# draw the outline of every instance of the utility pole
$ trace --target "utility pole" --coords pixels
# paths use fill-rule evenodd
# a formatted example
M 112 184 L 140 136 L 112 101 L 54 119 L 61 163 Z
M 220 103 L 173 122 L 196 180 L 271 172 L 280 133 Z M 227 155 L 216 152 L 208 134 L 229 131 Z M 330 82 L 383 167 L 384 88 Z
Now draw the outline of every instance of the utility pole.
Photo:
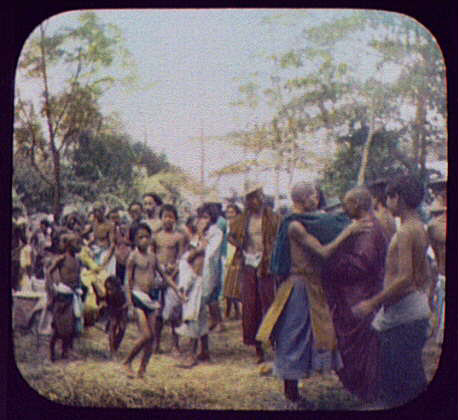
M 202 202 L 204 201 L 204 197 L 205 181 L 204 177 L 205 175 L 205 158 L 204 139 L 204 135 L 203 120 L 201 120 L 201 126 L 200 147 L 200 173 L 201 189 L 202 187 L 201 194 L 201 198 Z

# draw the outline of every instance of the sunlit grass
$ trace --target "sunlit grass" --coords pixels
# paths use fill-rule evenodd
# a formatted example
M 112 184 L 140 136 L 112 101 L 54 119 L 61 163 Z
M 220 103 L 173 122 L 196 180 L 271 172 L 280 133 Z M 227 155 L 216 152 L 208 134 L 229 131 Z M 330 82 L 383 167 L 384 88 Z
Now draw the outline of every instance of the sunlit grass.
M 109 359 L 107 337 L 103 330 L 103 323 L 87 329 L 83 335 L 75 340 L 74 351 L 77 360 L 50 362 L 48 354 L 49 339 L 41 338 L 39 352 L 36 348 L 36 340 L 33 335 L 20 332 L 14 332 L 15 353 L 18 368 L 29 385 L 46 398 L 66 405 L 92 407 L 188 409 L 243 410 L 280 410 L 291 409 L 284 401 L 282 381 L 270 375 L 261 375 L 259 366 L 254 363 L 255 358 L 254 349 L 243 345 L 240 322 L 229 321 L 225 332 L 210 334 L 211 362 L 197 365 L 194 369 L 182 369 L 176 366 L 180 362 L 168 353 L 171 347 L 170 327 L 166 325 L 163 330 L 162 348 L 166 353 L 152 356 L 144 380 L 128 378 L 119 361 Z M 314 375 L 300 383 L 300 392 L 308 400 L 308 410 L 349 410 L 361 407 L 361 403 L 343 388 L 335 374 Z M 136 325 L 130 322 L 119 352 L 120 360 L 125 357 L 138 336 Z M 434 374 L 440 352 L 438 346 L 429 346 L 425 351 L 426 372 L 429 378 Z M 181 340 L 182 349 L 186 349 L 190 346 L 188 340 Z M 134 361 L 134 369 L 138 368 L 138 359 Z

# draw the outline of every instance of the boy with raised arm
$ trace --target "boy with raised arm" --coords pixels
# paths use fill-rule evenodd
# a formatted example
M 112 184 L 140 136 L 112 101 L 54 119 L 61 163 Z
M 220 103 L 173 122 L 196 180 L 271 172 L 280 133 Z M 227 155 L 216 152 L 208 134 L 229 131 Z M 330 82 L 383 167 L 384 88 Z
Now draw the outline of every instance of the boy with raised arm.
M 131 364 L 134 358 L 143 350 L 143 354 L 138 372 L 138 377 L 143 377 L 146 369 L 147 364 L 152 354 L 154 337 L 155 319 L 160 306 L 159 300 L 159 292 L 160 282 L 157 276 L 157 272 L 177 294 L 183 302 L 187 299 L 179 292 L 177 287 L 167 274 L 163 272 L 156 256 L 151 250 L 150 246 L 151 242 L 151 230 L 149 226 L 140 222 L 134 228 L 132 232 L 135 239 L 136 248 L 132 252 L 129 257 L 127 264 L 128 288 L 128 305 L 134 308 L 141 336 L 132 349 L 126 359 L 124 363 L 129 375 L 133 375 Z

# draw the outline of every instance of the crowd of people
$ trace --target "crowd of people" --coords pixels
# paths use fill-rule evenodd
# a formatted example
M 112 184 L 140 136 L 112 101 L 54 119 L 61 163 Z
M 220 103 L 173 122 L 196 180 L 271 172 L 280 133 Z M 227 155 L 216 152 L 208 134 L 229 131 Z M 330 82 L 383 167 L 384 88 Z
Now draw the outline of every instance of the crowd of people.
M 291 190 L 292 207 L 280 214 L 267 202 L 261 185 L 251 185 L 242 204 L 205 202 L 184 220 L 180 220 L 178 210 L 151 192 L 129 205 L 127 219 L 120 207 L 108 209 L 104 203 L 96 202 L 87 216 L 74 212 L 67 214 L 59 225 L 44 216 L 37 227 L 26 219 L 19 208 L 13 208 L 11 277 L 13 293 L 35 288 L 42 281 L 46 295 L 46 305 L 42 313 L 50 315 L 50 359 L 56 360 L 55 343 L 62 340 L 62 357 L 66 357 L 75 337 L 97 320 L 105 319 L 110 353 L 116 359 L 128 322 L 136 320 L 139 336 L 122 363 L 128 376 L 134 377 L 133 363 L 137 355 L 141 358 L 136 376 L 143 377 L 153 352 L 162 353 L 161 336 L 164 325 L 171 328 L 174 354 L 181 360 L 178 366 L 189 369 L 211 358 L 210 332 L 225 331 L 225 319 L 241 320 L 243 344 L 254 347 L 253 362 L 261 364 L 273 353 L 273 373 L 283 380 L 285 398 L 298 406 L 303 403 L 297 383 L 317 372 L 335 371 L 344 387 L 364 402 L 385 407 L 399 405 L 420 393 L 427 384 L 421 356 L 426 341 L 433 333 L 438 344 L 442 341 L 444 325 L 446 219 L 446 181 L 441 179 L 429 185 L 435 198 L 427 224 L 417 210 L 424 199 L 425 187 L 413 176 L 404 176 L 389 181 L 381 180 L 349 190 L 338 204 L 326 205 L 324 194 L 316 184 L 299 181 Z M 181 339 L 190 340 L 190 351 L 182 352 Z

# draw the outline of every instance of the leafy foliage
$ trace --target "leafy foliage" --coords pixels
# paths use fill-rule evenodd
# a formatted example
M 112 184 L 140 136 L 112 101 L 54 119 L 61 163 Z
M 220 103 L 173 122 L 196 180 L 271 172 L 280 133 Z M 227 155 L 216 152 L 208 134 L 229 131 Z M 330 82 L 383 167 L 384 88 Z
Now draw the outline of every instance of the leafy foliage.
M 41 102 L 22 99 L 19 90 L 16 97 L 15 148 L 24 157 L 28 159 L 33 169 L 51 189 L 54 215 L 58 220 L 62 210 L 64 191 L 63 171 L 68 169 L 68 159 L 77 147 L 83 133 L 92 133 L 93 138 L 102 125 L 104 118 L 99 107 L 98 100 L 116 80 L 105 72 L 114 63 L 115 57 L 129 55 L 122 46 L 120 32 L 115 26 L 102 24 L 93 12 L 82 12 L 79 17 L 79 26 L 62 28 L 48 35 L 46 22 L 42 23 L 32 35 L 24 47 L 19 64 L 19 71 L 27 78 L 37 80 L 41 85 Z M 110 163 L 100 163 L 101 171 L 114 175 L 108 166 L 116 161 Z M 93 151 L 101 152 L 99 141 L 99 148 Z M 88 174 L 89 178 L 94 175 Z
M 327 144 L 334 143 L 336 151 L 322 176 L 325 186 L 338 195 L 356 183 L 402 171 L 417 174 L 426 182 L 428 175 L 426 162 L 429 155 L 445 157 L 446 153 L 446 130 L 445 68 L 441 51 L 431 34 L 414 20 L 402 15 L 386 12 L 358 10 L 343 11 L 330 11 L 316 19 L 305 14 L 290 22 L 292 26 L 302 27 L 301 40 L 288 51 L 267 58 L 276 64 L 270 78 L 272 85 L 261 91 L 259 81 L 246 82 L 240 92 L 244 97 L 239 103 L 252 108 L 263 100 L 276 112 L 271 121 L 261 124 L 264 130 L 262 136 L 245 135 L 237 138 L 245 141 L 245 145 L 253 150 L 275 148 L 282 162 L 282 168 L 291 174 L 298 165 L 312 166 L 318 157 L 308 154 L 295 158 L 315 140 L 315 145 L 327 150 Z M 269 23 L 274 26 L 279 19 L 271 19 Z M 360 66 L 365 66 L 365 73 L 360 72 Z M 284 19 L 292 17 L 285 13 Z

